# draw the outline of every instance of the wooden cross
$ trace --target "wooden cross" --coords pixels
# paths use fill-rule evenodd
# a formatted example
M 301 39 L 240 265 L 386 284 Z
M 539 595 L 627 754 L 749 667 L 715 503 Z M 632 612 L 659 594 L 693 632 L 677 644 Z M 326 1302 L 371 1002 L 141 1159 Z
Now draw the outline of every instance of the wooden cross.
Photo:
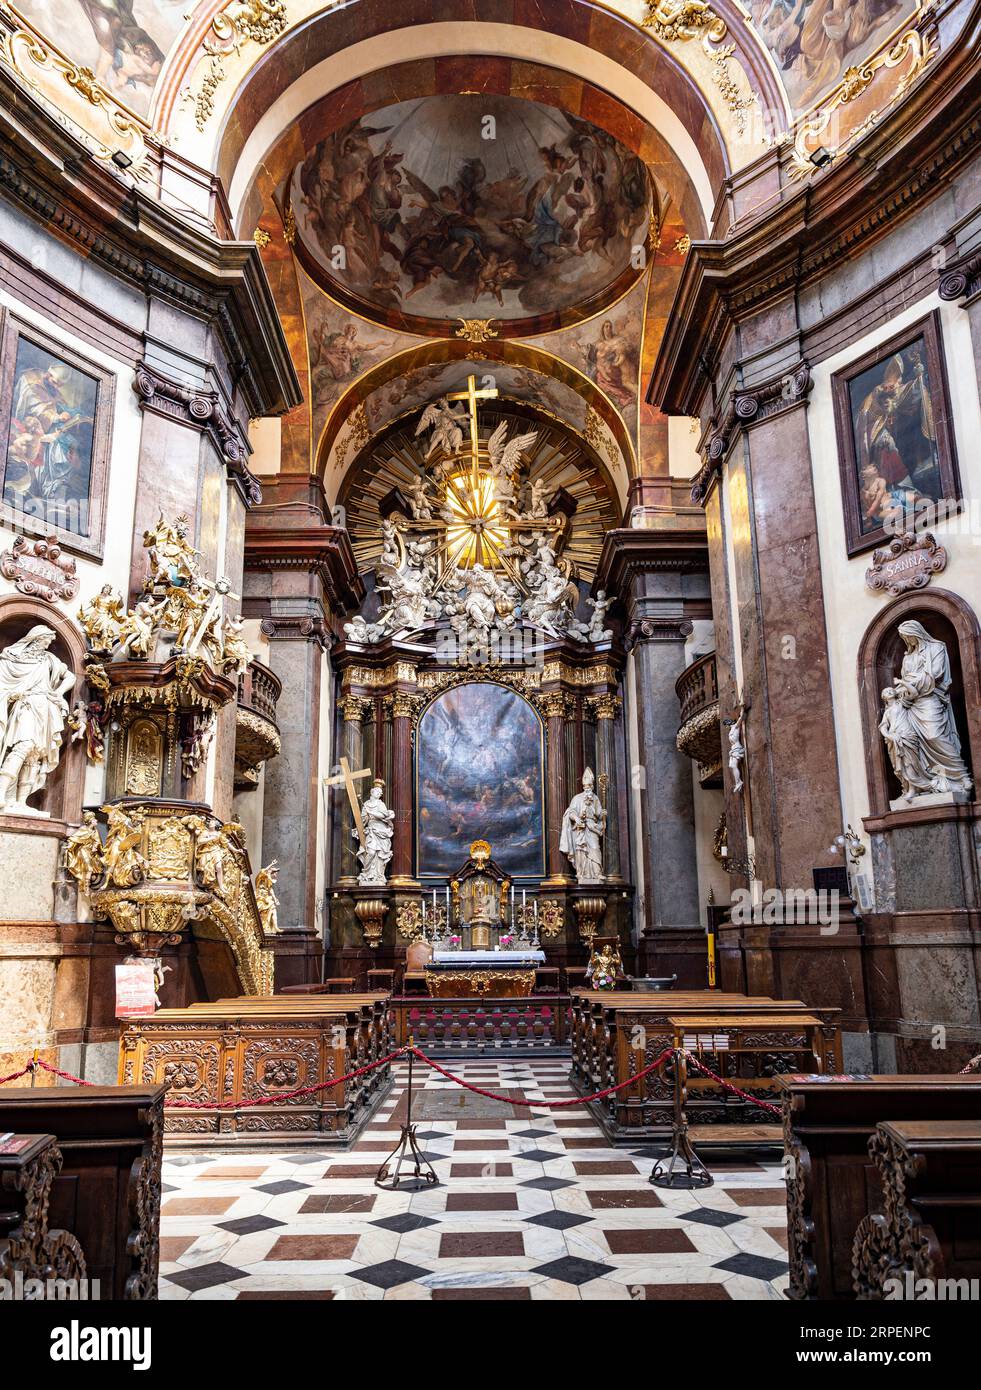
M 324 784 L 330 786 L 343 784 L 346 790 L 356 828 L 362 845 L 365 839 L 365 833 L 361 810 L 356 793 L 355 780 L 371 776 L 371 769 L 362 769 L 352 773 L 349 761 L 346 757 L 340 758 L 341 776 L 337 776 L 324 778 Z

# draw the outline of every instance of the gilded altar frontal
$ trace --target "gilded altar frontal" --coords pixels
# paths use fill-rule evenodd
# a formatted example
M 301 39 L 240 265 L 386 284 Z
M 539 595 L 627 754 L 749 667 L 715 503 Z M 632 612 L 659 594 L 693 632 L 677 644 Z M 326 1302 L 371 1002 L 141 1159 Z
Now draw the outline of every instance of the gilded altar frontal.
M 981 1249 L 981 268 L 980 0 L 256 0 L 0 0 L 0 1190 L 0 1301 L 157 1303 L 161 1329 L 202 1300 L 227 1356 L 283 1357 L 232 1305 L 259 1300 L 572 1303 L 670 1301 L 682 1327 L 663 1347 L 728 1371 L 733 1346 L 811 1360 L 811 1321 L 847 1364 L 949 1353 L 922 1305 L 976 1299 Z M 56 1360 L 105 1359 L 96 1317 L 67 1320 Z M 170 1368 L 182 1339 L 161 1336 L 127 1360 Z M 876 1338 L 862 1330 L 874 1302 L 890 1303 Z

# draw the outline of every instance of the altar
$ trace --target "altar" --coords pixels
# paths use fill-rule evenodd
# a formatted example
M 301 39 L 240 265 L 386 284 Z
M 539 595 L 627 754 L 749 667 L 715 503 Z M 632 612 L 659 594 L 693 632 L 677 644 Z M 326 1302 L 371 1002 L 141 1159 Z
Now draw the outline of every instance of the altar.
M 537 967 L 545 963 L 545 955 L 541 948 L 514 950 L 469 951 L 457 950 L 436 950 L 425 968 L 427 988 L 431 997 L 454 998 L 473 996 L 479 998 L 521 998 L 530 996 L 534 988 Z

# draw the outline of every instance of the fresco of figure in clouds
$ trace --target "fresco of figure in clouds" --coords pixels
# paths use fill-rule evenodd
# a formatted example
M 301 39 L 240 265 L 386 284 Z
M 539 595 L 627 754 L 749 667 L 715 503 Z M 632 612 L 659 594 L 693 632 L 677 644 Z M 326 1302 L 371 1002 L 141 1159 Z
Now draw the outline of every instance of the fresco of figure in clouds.
M 411 100 L 376 112 L 323 138 L 294 173 L 291 194 L 302 253 L 341 290 L 363 299 L 378 312 L 393 309 L 421 317 L 453 317 L 465 311 L 517 318 L 558 309 L 601 292 L 631 269 L 634 245 L 645 238 L 653 192 L 643 163 L 615 139 L 581 119 L 532 102 L 506 97 L 488 98 L 478 118 L 466 97 L 446 96 Z M 479 118 L 496 121 L 496 139 L 480 142 Z M 337 270 L 337 248 L 343 249 L 343 270 Z

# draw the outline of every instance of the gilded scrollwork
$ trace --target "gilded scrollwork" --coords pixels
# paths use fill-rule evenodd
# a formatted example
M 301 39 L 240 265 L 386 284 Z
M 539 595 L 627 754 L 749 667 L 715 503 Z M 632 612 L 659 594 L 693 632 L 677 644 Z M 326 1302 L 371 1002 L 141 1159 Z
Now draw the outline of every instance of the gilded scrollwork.
M 138 950 L 177 940 L 193 921 L 197 934 L 224 940 L 231 949 L 244 992 L 253 995 L 272 993 L 273 953 L 266 946 L 265 922 L 273 922 L 262 872 L 253 887 L 243 828 L 235 822 L 224 823 L 211 814 L 180 815 L 155 802 L 139 805 L 107 805 L 101 809 L 107 826 L 103 842 L 94 813 L 87 813 L 82 825 L 69 837 L 65 852 L 66 867 L 90 901 L 95 918 L 111 921 L 119 937 Z
M 850 145 L 879 121 L 886 110 L 900 100 L 938 51 L 931 38 L 915 28 L 909 28 L 897 39 L 859 65 L 850 66 L 834 89 L 824 98 L 816 111 L 797 125 L 793 133 L 789 172 L 791 178 L 800 179 L 813 175 L 818 169 L 810 157 L 832 124 L 841 108 L 858 99 L 884 72 L 905 66 L 902 76 L 881 107 L 873 111 L 835 148 L 828 151 L 833 160 L 839 158 Z

